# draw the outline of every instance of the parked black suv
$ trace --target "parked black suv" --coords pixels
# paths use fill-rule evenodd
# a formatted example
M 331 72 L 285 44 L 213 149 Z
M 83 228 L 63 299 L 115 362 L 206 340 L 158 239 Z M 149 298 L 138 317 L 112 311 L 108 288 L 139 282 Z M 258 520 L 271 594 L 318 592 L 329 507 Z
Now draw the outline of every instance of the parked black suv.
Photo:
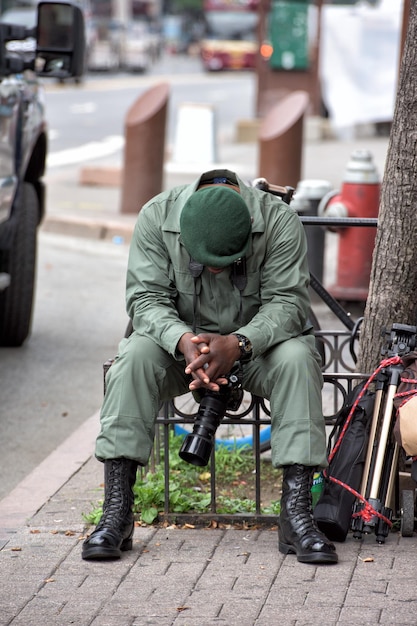
M 40 77 L 49 77 L 63 79 L 82 76 L 83 71 L 85 42 L 83 13 L 78 6 L 70 2 L 45 2 L 38 3 L 36 27 L 30 28 L 16 24 L 0 23 L 0 346 L 21 346 L 29 334 L 33 308 L 37 247 L 37 230 L 45 211 L 45 191 L 43 179 L 47 152 L 47 130 Z

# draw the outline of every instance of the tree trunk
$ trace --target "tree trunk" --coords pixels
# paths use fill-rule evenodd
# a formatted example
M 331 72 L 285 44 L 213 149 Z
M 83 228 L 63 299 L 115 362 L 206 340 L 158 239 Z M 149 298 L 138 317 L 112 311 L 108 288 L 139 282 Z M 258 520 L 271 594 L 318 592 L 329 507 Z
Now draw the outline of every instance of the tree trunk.
M 390 329 L 393 323 L 416 325 L 417 321 L 417 47 L 415 43 L 417 39 L 417 0 L 412 0 L 407 33 L 401 66 L 399 84 L 381 191 L 379 220 L 374 251 L 369 290 L 362 328 L 357 371 L 370 374 L 381 360 L 381 349 L 385 341 L 381 334 L 384 329 Z

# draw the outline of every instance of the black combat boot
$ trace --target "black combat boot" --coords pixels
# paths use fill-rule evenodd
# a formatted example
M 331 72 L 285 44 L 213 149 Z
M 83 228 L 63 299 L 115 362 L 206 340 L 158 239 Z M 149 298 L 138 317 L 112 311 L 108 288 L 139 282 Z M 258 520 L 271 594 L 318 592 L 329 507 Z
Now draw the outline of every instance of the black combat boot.
M 136 480 L 137 462 L 121 458 L 104 461 L 105 497 L 103 507 L 103 513 L 99 523 L 93 533 L 84 541 L 82 549 L 82 558 L 86 560 L 95 559 L 111 559 L 120 558 L 122 551 L 132 550 L 132 540 L 134 529 L 134 518 L 132 509 L 134 501 L 133 486 Z
M 318 528 L 312 514 L 312 503 L 311 488 L 313 480 L 314 468 L 296 464 L 283 467 L 283 476 L 281 506 L 281 511 L 279 519 L 279 551 L 284 554 L 295 553 L 298 561 L 306 563 L 336 563 L 338 559 L 335 547 Z

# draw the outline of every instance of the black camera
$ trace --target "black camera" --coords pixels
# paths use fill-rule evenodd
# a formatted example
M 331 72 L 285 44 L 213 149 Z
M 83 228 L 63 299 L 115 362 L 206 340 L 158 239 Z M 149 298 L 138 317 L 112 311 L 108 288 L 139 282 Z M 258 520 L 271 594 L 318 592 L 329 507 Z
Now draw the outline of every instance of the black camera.
M 417 330 L 416 326 L 407 325 L 394 323 L 389 330 L 384 328 L 381 333 L 382 337 L 385 337 L 385 344 L 381 350 L 381 354 L 387 357 L 400 356 L 400 357 L 404 356 L 416 348 L 417 338 L 416 334 Z
M 240 367 L 235 368 L 226 376 L 228 383 L 220 386 L 219 392 L 204 390 L 200 402 L 198 412 L 195 419 L 192 433 L 186 436 L 179 452 L 179 457 L 191 464 L 201 467 L 208 464 L 213 447 L 215 438 L 215 433 L 227 410 L 233 411 L 237 411 L 241 403 L 243 396 L 243 391 L 241 383 L 241 378 Z

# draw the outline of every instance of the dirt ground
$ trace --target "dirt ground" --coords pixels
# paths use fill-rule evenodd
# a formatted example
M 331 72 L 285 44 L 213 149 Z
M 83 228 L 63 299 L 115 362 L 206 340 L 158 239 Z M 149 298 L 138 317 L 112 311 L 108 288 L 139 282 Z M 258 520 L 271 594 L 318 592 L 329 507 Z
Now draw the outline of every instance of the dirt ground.
M 281 496 L 282 476 L 282 472 L 273 468 L 268 458 L 261 460 L 261 501 L 262 507 L 267 507 L 273 502 L 279 500 Z M 218 493 L 233 498 L 245 498 L 255 500 L 256 490 L 256 476 L 253 470 L 237 475 L 235 479 L 229 482 L 222 482 L 221 478 L 218 479 L 217 484 Z

